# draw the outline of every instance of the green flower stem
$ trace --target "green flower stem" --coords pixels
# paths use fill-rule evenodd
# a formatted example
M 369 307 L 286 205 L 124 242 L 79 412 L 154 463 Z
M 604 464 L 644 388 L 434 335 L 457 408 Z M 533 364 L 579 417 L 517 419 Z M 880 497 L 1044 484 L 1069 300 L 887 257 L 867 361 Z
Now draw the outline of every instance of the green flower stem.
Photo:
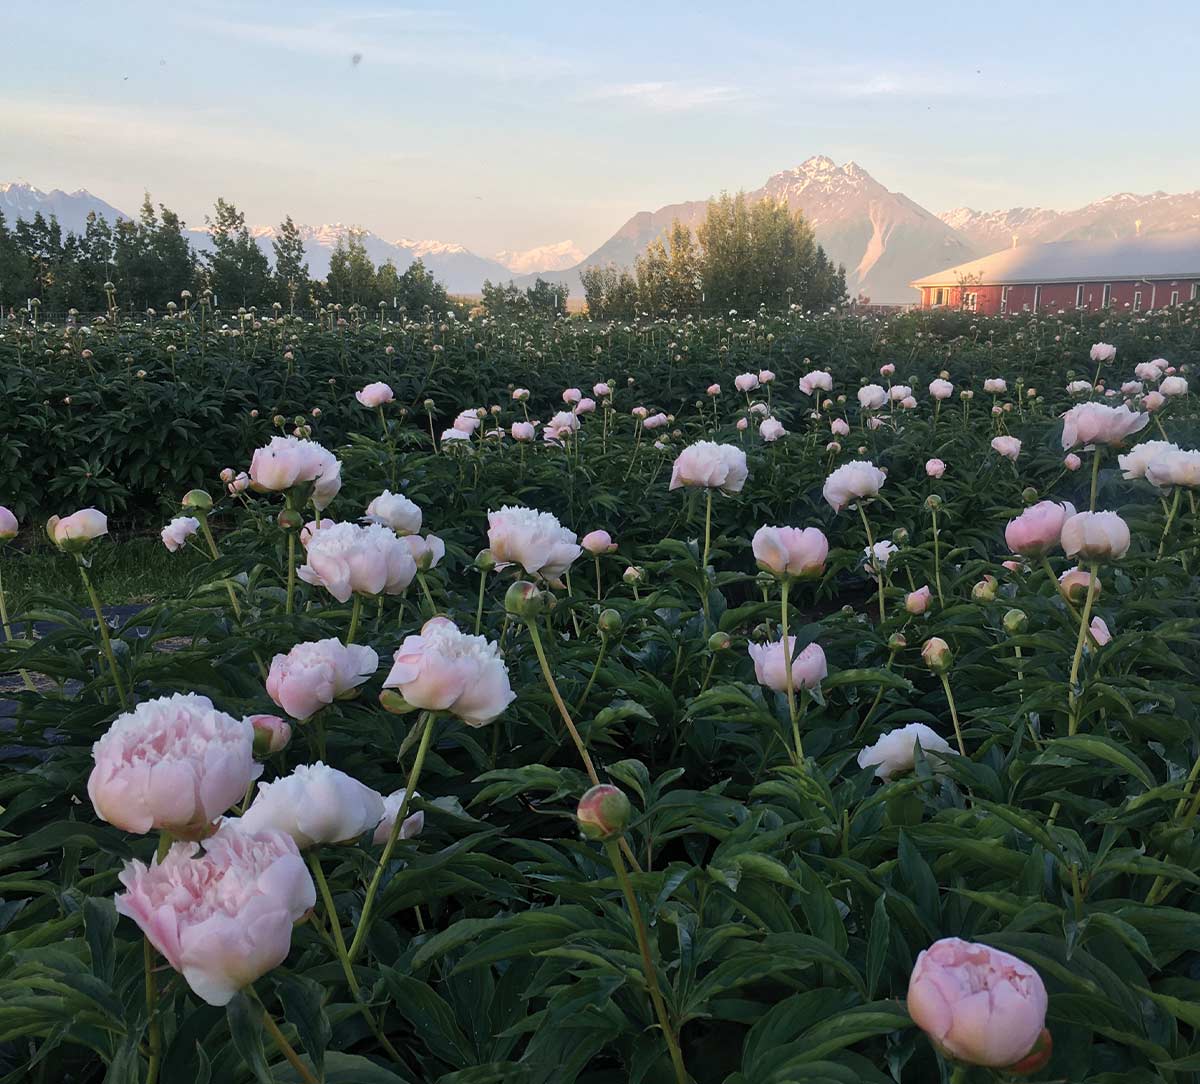
M 1074 736 L 1078 728 L 1079 697 L 1076 690 L 1084 647 L 1088 637 L 1090 616 L 1096 594 L 1096 585 L 1098 578 L 1098 565 L 1094 563 L 1089 567 L 1090 578 L 1083 612 L 1080 618 L 1078 635 L 1068 685 L 1068 735 Z
M 855 731 L 855 739 L 865 730 L 878 707 L 885 688 L 882 684 L 878 686 L 877 691 L 870 707 L 866 715 Z M 891 671 L 896 654 L 895 650 L 889 648 L 888 658 L 884 670 Z
M 1181 490 L 1177 485 L 1174 489 L 1173 499 L 1166 517 L 1157 552 L 1157 559 L 1161 560 L 1163 555 L 1165 544 L 1180 503 Z
M 285 613 L 290 616 L 294 611 L 294 600 L 296 580 L 296 532 L 288 530 L 287 563 L 287 591 Z
M 104 617 L 100 600 L 88 574 L 82 556 L 76 555 L 79 572 L 97 618 L 102 647 L 108 662 L 121 705 L 127 711 L 130 705 L 118 668 L 110 637 L 107 623 Z
M 1102 456 L 1102 445 L 1097 444 L 1093 455 L 1093 459 L 1091 475 L 1089 511 L 1095 511 L 1097 495 L 1099 467 Z
M 931 509 L 934 552 L 935 574 L 935 584 L 940 607 L 945 607 L 942 585 L 940 562 L 940 534 L 937 522 L 937 509 Z M 940 406 L 940 399 L 937 404 Z
M 480 579 L 474 629 L 474 634 L 479 636 L 481 631 L 487 575 L 487 569 L 485 568 L 480 570 Z
M 947 674 L 943 672 L 939 674 L 950 709 L 960 755 L 966 756 L 966 752 L 955 701 L 952 693 Z
M 597 602 L 601 601 L 601 572 L 599 555 L 595 553 L 594 558 L 596 589 L 596 598 Z
M 362 949 L 371 918 L 372 909 L 382 878 L 397 842 L 420 777 L 421 771 L 429 749 L 435 728 L 436 713 L 425 711 L 416 725 L 422 727 L 421 737 L 406 784 L 404 798 L 398 811 L 389 836 L 367 889 L 357 928 L 349 949 L 348 962 L 352 964 Z
M 864 505 L 861 500 L 856 503 L 863 523 L 870 552 L 868 560 L 876 563 L 876 576 L 878 588 L 879 614 L 879 620 L 881 625 L 885 618 L 885 602 L 883 569 L 874 556 L 874 539 Z
M 627 903 L 639 948 L 648 991 L 661 1029 L 663 1033 L 674 1070 L 677 1084 L 687 1084 L 688 1079 L 677 1037 L 669 1019 L 658 981 L 657 971 L 652 957 L 645 925 L 635 893 L 616 841 L 607 840 L 605 847 Z
M 347 646 L 354 642 L 360 620 L 362 605 L 362 596 L 356 592 L 353 596 L 351 616 L 345 642 Z
M 577 639 L 580 637 L 581 633 L 578 617 L 573 608 L 571 614 L 572 625 Z M 569 570 L 564 572 L 564 579 L 568 597 L 573 598 L 573 590 L 571 582 Z
M 789 716 L 794 742 L 796 763 L 798 767 L 804 763 L 803 748 L 797 718 L 797 709 L 792 668 L 792 652 L 789 640 L 789 608 L 788 604 L 790 584 L 790 577 L 785 574 L 781 580 L 781 645 L 785 658 L 785 686 L 789 712 Z
M 200 520 L 201 529 L 213 560 L 218 560 L 221 556 L 207 518 L 206 514 L 201 513 L 196 517 Z M 234 590 L 231 584 L 227 583 L 226 585 L 232 608 L 237 619 L 241 619 L 241 610 Z
M 707 688 L 712 676 L 718 657 L 717 653 L 713 652 L 697 695 L 698 696 L 704 693 Z
M 318 1080 L 304 1063 L 286 1038 L 268 1010 L 263 1005 L 263 1024 L 266 1031 L 285 1058 L 295 1070 L 304 1084 L 318 1084 Z M 254 998 L 258 1000 L 256 993 Z
M 580 712 L 585 704 L 606 654 L 608 642 L 608 636 L 601 630 L 601 643 L 597 658 L 586 686 L 574 709 L 576 713 Z
M 425 599 L 428 603 L 431 617 L 437 614 L 437 608 L 432 596 L 426 579 L 422 570 L 418 569 L 417 573 L 417 577 L 423 592 Z
M 6 642 L 12 641 L 13 637 L 8 613 L 3 585 L 2 576 L 0 576 L 0 625 L 3 629 Z M 36 687 L 26 669 L 21 668 L 19 672 L 26 689 L 30 691 L 35 691 Z
M 154 950 L 149 939 L 144 937 L 143 952 L 146 1006 L 148 1017 L 149 1039 L 150 1052 L 146 1080 L 146 1084 L 156 1084 L 158 1077 L 161 1060 L 162 1046 L 161 1022 L 157 1014 L 158 1004 L 158 997 L 154 971 Z
M 592 785 L 597 786 L 600 782 L 590 755 L 582 738 L 560 693 L 550 668 L 535 620 L 527 618 L 526 622 L 542 673 L 557 708 L 578 751 Z
M 599 779 L 592 760 L 585 744 L 574 723 L 570 713 L 559 691 L 548 662 L 535 619 L 529 618 L 524 621 L 529 630 L 539 662 L 543 676 L 558 710 L 579 753 L 592 786 L 599 785 Z M 627 841 L 623 837 L 620 842 L 621 848 L 636 871 L 642 871 Z
M 705 525 L 704 546 L 702 560 L 702 572 L 707 583 L 707 571 L 711 546 L 712 491 L 712 487 L 706 487 L 706 506 Z M 705 594 L 707 598 L 707 590 Z

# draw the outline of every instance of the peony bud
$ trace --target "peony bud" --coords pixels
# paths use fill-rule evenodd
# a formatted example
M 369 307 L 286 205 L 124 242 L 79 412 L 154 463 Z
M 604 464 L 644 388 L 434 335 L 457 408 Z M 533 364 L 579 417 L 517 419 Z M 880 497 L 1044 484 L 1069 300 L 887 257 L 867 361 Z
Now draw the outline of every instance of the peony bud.
M 616 635 L 621 631 L 622 625 L 622 621 L 621 616 L 618 611 L 609 608 L 602 611 L 598 619 L 598 626 L 601 632 L 607 635 Z
M 728 633 L 720 631 L 714 633 L 709 637 L 708 644 L 708 649 L 713 652 L 728 650 L 731 646 L 732 640 Z
M 893 654 L 898 653 L 907 647 L 907 638 L 902 634 L 897 632 L 892 634 L 888 640 L 888 650 Z
M 291 726 L 287 721 L 275 715 L 261 714 L 250 716 L 247 721 L 251 723 L 254 732 L 253 741 L 253 751 L 256 756 L 261 757 L 280 752 L 289 744 L 292 734 Z
M 583 796 L 578 804 L 576 816 L 581 833 L 589 840 L 606 841 L 616 840 L 624 833 L 631 815 L 631 806 L 629 800 L 619 788 L 610 784 L 600 784 L 589 789 Z
M 1045 1067 L 1051 1059 L 1053 1052 L 1053 1042 L 1051 1034 L 1044 1026 L 1033 1048 L 1027 1055 L 1017 1062 L 1004 1068 L 1003 1072 L 1008 1075 L 1020 1076 L 1033 1074 Z
M 543 612 L 546 606 L 546 595 L 529 581 L 516 581 L 507 590 L 505 596 L 505 608 L 507 613 L 528 620 Z
M 933 512 L 939 511 L 942 508 L 943 502 L 942 498 L 937 494 L 930 494 L 924 502 L 926 510 Z
M 990 575 L 985 575 L 984 579 L 974 585 L 972 589 L 972 598 L 981 602 L 991 602 L 995 600 L 998 586 L 996 578 Z
M 184 509 L 205 513 L 211 510 L 213 505 L 211 496 L 205 491 L 201 489 L 194 489 L 189 491 L 183 496 L 181 504 Z
M 496 566 L 496 560 L 491 550 L 486 548 L 478 552 L 474 561 L 474 567 L 481 572 L 491 572 Z
M 280 528 L 287 532 L 293 532 L 300 531 L 304 525 L 303 517 L 301 513 L 295 510 L 285 508 L 277 515 L 277 523 Z
M 932 637 L 925 641 L 921 650 L 922 657 L 928 667 L 932 672 L 940 674 L 947 672 L 953 661 L 953 656 L 948 644 L 942 639 L 938 637 Z
M 1028 618 L 1025 612 L 1015 608 L 1007 611 L 1003 618 L 1003 627 L 1006 633 L 1013 635 L 1023 634 L 1028 629 Z

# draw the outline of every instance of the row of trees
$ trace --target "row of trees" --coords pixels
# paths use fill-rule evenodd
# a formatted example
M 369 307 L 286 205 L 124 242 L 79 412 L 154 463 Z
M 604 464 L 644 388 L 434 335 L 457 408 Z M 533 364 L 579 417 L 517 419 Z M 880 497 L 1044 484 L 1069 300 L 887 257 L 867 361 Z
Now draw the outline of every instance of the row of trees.
M 795 303 L 809 310 L 843 302 L 846 298 L 845 269 L 830 261 L 803 215 L 772 199 L 749 202 L 743 192 L 711 200 L 695 234 L 678 220 L 637 259 L 634 273 L 611 266 L 590 266 L 581 273 L 588 313 L 596 319 L 627 319 L 640 312 L 655 315 L 676 311 L 755 311 L 761 304 L 776 309 Z
M 481 304 L 489 316 L 517 317 L 527 315 L 557 316 L 566 314 L 569 288 L 566 284 L 549 282 L 538 276 L 534 285 L 522 290 L 512 282 L 492 284 L 489 279 L 483 283 Z
M 137 219 L 109 221 L 90 213 L 82 233 L 64 232 L 55 218 L 41 215 L 9 224 L 0 212 L 0 303 L 5 311 L 24 306 L 29 298 L 38 298 L 46 311 L 103 311 L 109 306 L 105 283 L 112 283 L 120 306 L 130 311 L 163 310 L 185 290 L 197 297 L 203 289 L 211 289 L 224 310 L 255 306 L 263 309 L 277 302 L 286 309 L 308 307 L 314 300 L 376 305 L 381 301 L 418 311 L 425 305 L 444 310 L 448 302 L 445 291 L 418 259 L 402 274 L 390 260 L 376 268 L 367 256 L 360 233 L 340 240 L 332 255 L 329 275 L 323 283 L 311 277 L 300 230 L 289 215 L 280 225 L 271 241 L 273 259 L 262 249 L 235 204 L 219 198 L 209 219 L 204 251 L 197 252 L 179 215 L 160 203 L 156 208 L 147 194 Z

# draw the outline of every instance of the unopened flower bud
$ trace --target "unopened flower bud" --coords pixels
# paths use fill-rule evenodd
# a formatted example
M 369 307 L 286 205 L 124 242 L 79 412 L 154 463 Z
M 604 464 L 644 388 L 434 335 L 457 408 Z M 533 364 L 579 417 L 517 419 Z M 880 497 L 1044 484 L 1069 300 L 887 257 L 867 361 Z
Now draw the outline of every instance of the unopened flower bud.
M 1051 1059 L 1053 1052 L 1053 1043 L 1051 1032 L 1044 1026 L 1032 1050 L 1019 1061 L 1001 1070 L 1006 1075 L 1020 1076 L 1033 1074 L 1041 1070 Z
M 286 421 L 283 415 L 277 414 L 272 419 L 274 427 L 282 428 Z
M 482 571 L 492 571 L 496 565 L 496 560 L 491 550 L 485 548 L 479 552 L 474 560 L 474 565 L 477 570 Z
M 905 545 L 909 540 L 909 533 L 907 529 L 903 527 L 899 527 L 892 533 L 892 541 L 897 545 Z
M 435 404 L 433 399 L 428 398 L 424 400 L 423 405 L 425 410 L 430 413 L 433 411 Z
M 643 582 L 645 578 L 645 571 L 641 567 L 635 566 L 630 566 L 625 571 L 622 577 L 624 582 L 628 584 L 637 584 Z
M 529 620 L 544 611 L 546 602 L 545 593 L 538 589 L 534 584 L 527 581 L 517 581 L 510 586 L 505 595 L 505 608 L 507 613 Z
M 202 513 L 206 513 L 212 509 L 213 503 L 211 496 L 205 491 L 201 489 L 194 489 L 189 491 L 183 496 L 181 504 L 184 509 L 192 510 Z
M 388 713 L 396 715 L 406 714 L 416 709 L 403 696 L 400 692 L 394 689 L 383 689 L 379 696 L 379 703 Z
M 994 601 L 996 597 L 998 584 L 996 578 L 990 575 L 986 575 L 983 579 L 974 585 L 972 589 L 972 596 L 976 601 L 985 602 L 990 602 Z
M 292 532 L 301 530 L 304 525 L 303 517 L 301 513 L 292 509 L 284 509 L 278 514 L 277 521 L 279 527 L 285 531 Z
M 942 508 L 943 502 L 941 497 L 937 494 L 930 494 L 925 501 L 925 508 L 932 512 L 938 511 Z
M 291 723 L 275 715 L 261 714 L 248 717 L 254 731 L 253 750 L 255 755 L 261 757 L 280 752 L 289 744 L 292 734 Z
M 942 639 L 938 637 L 932 637 L 925 641 L 921 650 L 922 657 L 928 667 L 932 672 L 940 674 L 947 672 L 953 661 L 953 656 L 948 644 Z
M 714 633 L 709 637 L 708 644 L 708 649 L 712 652 L 717 652 L 727 650 L 730 648 L 732 641 L 730 635 L 725 632 L 719 631 Z
M 622 625 L 622 621 L 621 616 L 618 611 L 608 608 L 601 612 L 598 619 L 598 626 L 601 632 L 606 635 L 616 635 L 621 631 Z
M 1015 608 L 1007 611 L 1003 618 L 1003 629 L 1010 635 L 1016 635 L 1024 633 L 1028 627 L 1028 618 L 1025 612 Z
M 907 641 L 905 636 L 898 632 L 892 634 L 888 640 L 888 648 L 891 653 L 897 653 L 903 650 L 907 647 Z
M 1023 489 L 1021 495 L 1023 501 L 1027 504 L 1033 504 L 1037 502 L 1040 497 L 1036 488 L 1030 486 Z
M 600 784 L 589 789 L 583 796 L 578 804 L 576 816 L 581 833 L 589 840 L 604 841 L 615 840 L 623 834 L 629 822 L 632 810 L 629 800 L 619 788 L 610 784 Z

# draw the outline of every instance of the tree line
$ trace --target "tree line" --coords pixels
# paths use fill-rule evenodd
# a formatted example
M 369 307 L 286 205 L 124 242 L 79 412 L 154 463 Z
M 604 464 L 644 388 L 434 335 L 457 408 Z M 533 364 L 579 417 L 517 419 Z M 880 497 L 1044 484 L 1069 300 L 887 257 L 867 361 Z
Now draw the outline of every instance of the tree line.
M 711 200 L 695 233 L 677 219 L 664 237 L 656 238 L 638 258 L 633 272 L 613 266 L 592 265 L 580 272 L 588 313 L 596 319 L 629 319 L 639 314 L 658 315 L 675 312 L 736 310 L 749 313 L 764 305 L 774 310 L 794 304 L 809 310 L 842 303 L 846 297 L 845 268 L 830 261 L 803 215 L 774 200 L 751 201 L 741 192 Z
M 419 259 L 401 273 L 390 259 L 377 267 L 367 255 L 361 232 L 352 231 L 333 249 L 329 274 L 323 282 L 311 277 L 299 228 L 288 215 L 271 239 L 272 260 L 262 249 L 234 203 L 218 198 L 212 216 L 205 219 L 210 240 L 206 250 L 198 252 L 188 240 L 184 219 L 161 203 L 155 206 L 147 194 L 137 217 L 113 222 L 91 212 L 81 233 L 63 230 L 54 216 L 17 220 L 10 225 L 0 211 L 0 304 L 4 311 L 25 307 L 29 299 L 36 298 L 46 312 L 63 312 L 73 308 L 85 312 L 107 311 L 113 297 L 123 311 L 164 310 L 186 291 L 197 297 L 209 289 L 225 311 L 279 304 L 288 311 L 326 302 L 375 306 L 381 302 L 419 312 L 424 306 L 443 311 L 449 302 L 445 291 Z

